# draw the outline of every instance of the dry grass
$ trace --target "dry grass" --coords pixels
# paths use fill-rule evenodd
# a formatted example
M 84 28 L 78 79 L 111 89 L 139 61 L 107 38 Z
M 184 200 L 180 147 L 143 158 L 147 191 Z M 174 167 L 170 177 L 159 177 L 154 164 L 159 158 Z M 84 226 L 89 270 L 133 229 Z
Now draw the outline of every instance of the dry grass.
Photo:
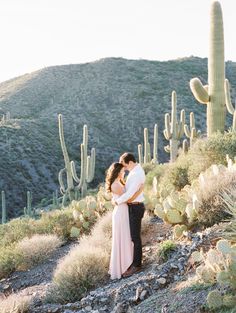
M 29 308 L 32 296 L 23 296 L 20 294 L 12 294 L 7 298 L 1 301 L 0 309 L 0 313 L 20 313 L 29 312 Z
M 16 247 L 16 251 L 21 255 L 21 260 L 19 265 L 18 263 L 18 268 L 21 269 L 27 269 L 43 261 L 43 260 L 48 258 L 52 252 L 56 250 L 56 249 L 63 244 L 62 240 L 60 239 L 55 235 L 35 235 L 31 238 L 25 238 L 19 242 L 18 243 Z
M 101 247 L 97 247 L 88 244 L 84 244 L 71 250 L 69 254 L 59 263 L 54 274 L 54 280 L 56 287 L 54 296 L 50 295 L 52 299 L 62 302 L 74 301 L 78 300 L 90 289 L 96 286 L 104 281 L 107 277 L 110 256 L 108 252 L 103 250 Z

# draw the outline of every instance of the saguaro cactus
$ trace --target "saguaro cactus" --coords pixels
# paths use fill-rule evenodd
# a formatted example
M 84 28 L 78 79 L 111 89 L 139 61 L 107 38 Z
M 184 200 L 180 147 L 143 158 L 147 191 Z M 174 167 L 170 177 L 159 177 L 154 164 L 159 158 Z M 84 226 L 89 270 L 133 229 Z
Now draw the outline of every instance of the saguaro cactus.
M 163 132 L 166 139 L 167 140 L 169 140 L 169 145 L 165 147 L 165 151 L 169 153 L 170 153 L 170 161 L 173 162 L 176 160 L 178 152 L 178 147 L 180 138 L 182 137 L 184 133 L 185 115 L 185 111 L 181 110 L 180 118 L 180 122 L 177 121 L 177 98 L 176 93 L 174 90 L 172 93 L 172 106 L 171 119 L 169 113 L 165 113 L 165 128 L 164 132 Z
M 58 114 L 59 130 L 59 136 L 65 164 L 65 168 L 61 169 L 58 176 L 59 181 L 60 185 L 60 190 L 63 195 L 63 206 L 65 203 L 68 196 L 70 200 L 70 201 L 74 199 L 74 187 L 72 174 L 69 156 L 67 150 L 64 137 L 62 114 Z M 63 182 L 63 174 L 66 173 L 67 181 L 67 186 L 65 189 L 65 186 Z
M 65 168 L 59 172 L 59 177 L 60 189 L 63 195 L 63 205 L 65 205 L 68 196 L 70 200 L 77 199 L 78 190 L 81 190 L 82 197 L 86 196 L 87 188 L 87 183 L 89 183 L 93 180 L 95 171 L 95 157 L 96 157 L 94 148 L 91 149 L 91 156 L 88 156 L 87 152 L 88 148 L 88 130 L 87 125 L 84 125 L 83 130 L 83 142 L 81 145 L 81 171 L 80 178 L 77 176 L 74 161 L 70 161 L 66 147 L 64 137 L 63 127 L 62 120 L 62 116 L 60 113 L 58 117 L 59 121 L 59 135 L 65 163 Z M 66 171 L 67 177 L 67 187 L 66 189 L 63 180 L 63 175 Z M 73 178 L 79 185 L 74 186 Z
M 81 145 L 81 162 L 80 179 L 77 175 L 74 161 L 71 161 L 71 167 L 72 175 L 74 179 L 78 184 L 75 188 L 77 189 L 75 190 L 81 190 L 81 197 L 85 197 L 87 193 L 87 184 L 93 181 L 95 170 L 95 163 L 96 155 L 95 148 L 91 148 L 91 156 L 88 156 L 87 152 L 88 150 L 88 130 L 87 125 L 84 125 L 83 130 L 83 142 Z
M 5 224 L 7 220 L 6 204 L 5 196 L 5 192 L 3 191 L 1 192 L 2 200 L 2 224 Z
M 24 212 L 25 216 L 29 216 L 31 217 L 34 213 L 32 211 L 32 193 L 29 191 L 27 191 L 27 205 L 24 209 Z
M 154 126 L 153 153 L 153 159 L 151 156 L 151 150 L 149 141 L 148 136 L 148 128 L 144 128 L 144 156 L 143 153 L 143 147 L 140 143 L 138 146 L 138 150 L 139 162 L 141 164 L 146 164 L 151 162 L 155 164 L 158 163 L 158 127 L 156 123 Z
M 218 131 L 223 132 L 225 125 L 225 93 L 224 89 L 225 75 L 224 46 L 224 41 L 223 22 L 221 6 L 218 1 L 214 1 L 211 7 L 211 11 L 210 38 L 210 45 L 208 61 L 208 86 L 203 86 L 200 80 L 196 78 L 191 79 L 190 83 L 190 87 L 192 92 L 195 97 L 200 103 L 207 104 L 207 135 L 209 136 L 214 133 Z

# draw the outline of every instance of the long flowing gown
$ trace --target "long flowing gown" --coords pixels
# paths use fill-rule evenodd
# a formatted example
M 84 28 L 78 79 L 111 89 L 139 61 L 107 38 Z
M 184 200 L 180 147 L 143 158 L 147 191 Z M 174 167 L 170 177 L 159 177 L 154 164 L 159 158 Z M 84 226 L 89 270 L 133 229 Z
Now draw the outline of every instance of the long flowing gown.
M 110 273 L 111 279 L 120 279 L 122 274 L 127 270 L 132 263 L 133 259 L 133 243 L 131 239 L 129 222 L 128 205 L 125 203 L 123 203 L 115 206 L 112 215 L 112 248 L 111 253 L 109 273 Z M 119 198 L 119 195 L 113 194 L 113 199 Z

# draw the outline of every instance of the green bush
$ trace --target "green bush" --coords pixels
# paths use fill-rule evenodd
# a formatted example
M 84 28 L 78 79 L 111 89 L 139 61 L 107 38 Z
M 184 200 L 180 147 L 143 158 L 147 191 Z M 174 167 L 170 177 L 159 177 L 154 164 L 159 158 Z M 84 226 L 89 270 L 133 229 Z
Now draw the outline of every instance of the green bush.
M 32 234 L 36 233 L 37 229 L 37 221 L 28 217 L 24 217 L 22 218 L 16 218 L 5 224 L 1 224 L 0 227 L 0 247 L 5 247 L 17 242 L 27 236 L 31 236 Z
M 161 243 L 158 251 L 158 255 L 161 260 L 165 262 L 166 260 L 167 262 L 167 260 L 171 254 L 176 248 L 176 244 L 172 241 L 171 240 L 167 240 Z

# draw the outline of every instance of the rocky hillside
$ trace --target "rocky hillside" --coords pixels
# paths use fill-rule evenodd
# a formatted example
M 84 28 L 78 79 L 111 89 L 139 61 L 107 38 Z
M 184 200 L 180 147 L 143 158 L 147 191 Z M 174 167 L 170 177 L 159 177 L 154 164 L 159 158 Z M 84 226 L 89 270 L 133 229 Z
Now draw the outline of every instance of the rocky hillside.
M 76 161 L 79 168 L 79 147 L 82 140 L 82 124 L 87 124 L 89 128 L 89 147 L 96 147 L 97 151 L 96 172 L 96 179 L 93 186 L 102 181 L 105 169 L 124 151 L 134 151 L 137 155 L 137 146 L 142 140 L 144 127 L 149 127 L 151 132 L 150 137 L 152 143 L 152 131 L 154 124 L 158 122 L 159 132 L 159 158 L 161 162 L 168 160 L 168 155 L 163 151 L 163 146 L 167 144 L 162 134 L 164 127 L 164 113 L 170 111 L 172 89 L 177 92 L 179 110 L 185 107 L 187 120 L 191 111 L 195 112 L 197 127 L 205 132 L 205 106 L 197 104 L 191 93 L 189 86 L 189 80 L 194 76 L 200 77 L 203 82 L 207 83 L 207 59 L 193 57 L 164 62 L 140 60 L 129 60 L 118 58 L 110 58 L 91 63 L 50 67 L 8 81 L 0 84 L 0 115 L 10 111 L 11 119 L 5 123 L 0 123 L 0 157 L 1 165 L 0 188 L 6 192 L 7 206 L 11 215 L 20 213 L 26 204 L 26 190 L 31 190 L 33 194 L 33 205 L 37 204 L 44 198 L 50 198 L 54 190 L 58 188 L 57 173 L 64 165 L 58 134 L 57 113 L 63 113 L 65 137 L 70 157 Z M 230 80 L 232 88 L 232 98 L 235 99 L 236 75 L 236 63 L 229 61 L 226 65 L 226 76 Z

